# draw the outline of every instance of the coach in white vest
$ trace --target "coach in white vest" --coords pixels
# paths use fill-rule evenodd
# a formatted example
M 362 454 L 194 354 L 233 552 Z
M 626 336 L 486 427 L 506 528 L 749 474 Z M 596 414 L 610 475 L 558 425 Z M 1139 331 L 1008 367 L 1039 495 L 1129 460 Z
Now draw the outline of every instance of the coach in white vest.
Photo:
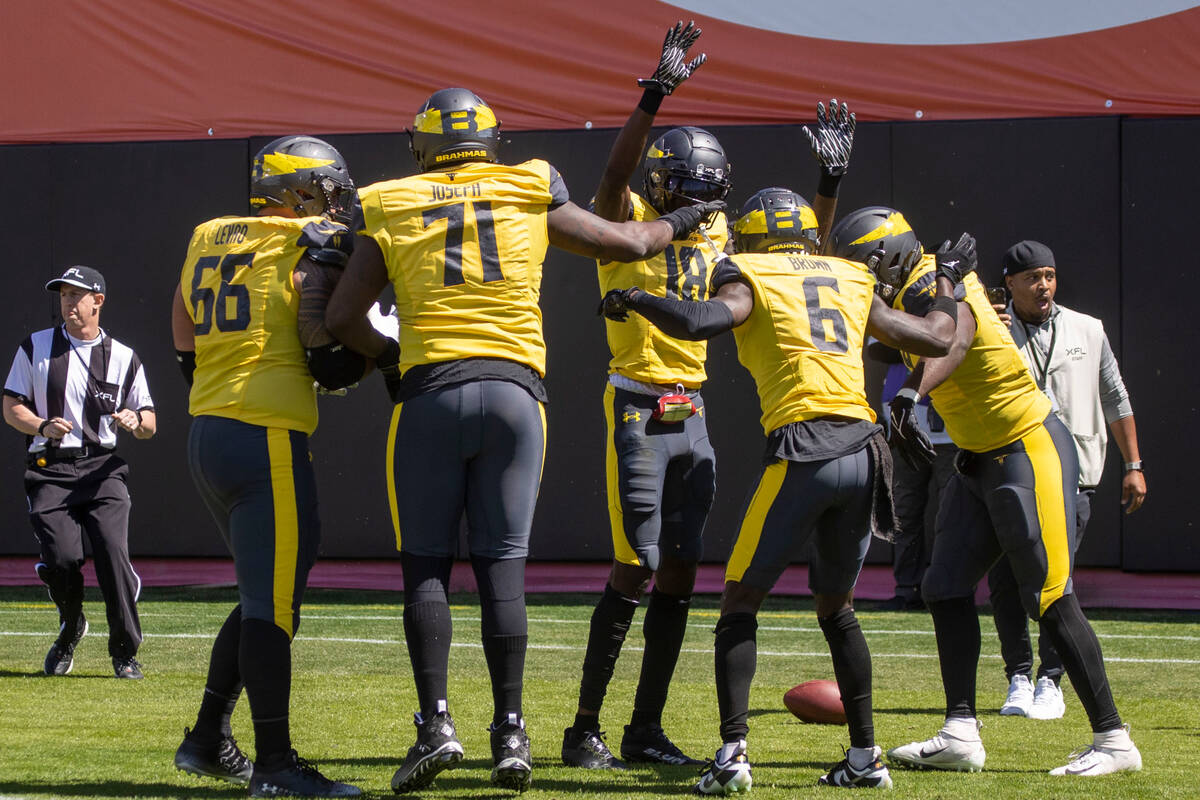
M 115 453 L 119 430 L 145 440 L 155 434 L 156 419 L 142 364 L 132 349 L 108 336 L 99 323 L 106 290 L 104 277 L 92 268 L 74 265 L 45 285 L 59 296 L 63 324 L 30 334 L 19 346 L 3 389 L 4 421 L 26 436 L 26 469 L 24 480 L 29 515 L 41 553 L 35 568 L 59 610 L 60 632 L 42 664 L 46 675 L 65 675 L 73 668 L 75 648 L 89 628 L 83 610 L 84 536 L 90 542 L 97 579 L 105 602 L 109 632 L 108 648 L 116 678 L 143 678 L 135 655 L 143 638 L 136 604 L 141 584 L 130 562 L 128 548 L 129 497 L 126 462 Z
M 1074 438 L 1079 460 L 1076 537 L 1073 546 L 1077 547 L 1090 517 L 1092 495 L 1102 476 L 1109 429 L 1125 461 L 1121 498 L 1127 514 L 1139 509 L 1145 499 L 1146 489 L 1131 402 L 1100 320 L 1054 303 L 1057 281 L 1055 256 L 1048 246 L 1031 240 L 1014 244 L 1003 256 L 1004 281 L 1012 300 L 1005 309 L 997 308 L 1008 323 L 1014 340 L 1039 387 L 1050 397 L 1057 412 Z M 989 585 L 995 621 L 1010 687 L 1001 714 L 1051 720 L 1063 716 L 1065 706 L 1058 684 L 1065 668 L 1047 637 L 1039 636 L 1039 666 L 1035 685 L 1031 680 L 1033 660 L 1026 615 L 1017 596 L 1017 587 L 1009 562 L 1003 558 L 989 574 Z

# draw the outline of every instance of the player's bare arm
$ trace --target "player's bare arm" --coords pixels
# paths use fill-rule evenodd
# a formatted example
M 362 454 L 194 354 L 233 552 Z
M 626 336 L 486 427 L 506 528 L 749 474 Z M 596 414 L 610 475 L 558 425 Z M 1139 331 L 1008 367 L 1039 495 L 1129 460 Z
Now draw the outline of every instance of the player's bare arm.
M 581 255 L 610 260 L 627 262 L 641 260 L 662 251 L 675 239 L 682 238 L 692 232 L 712 214 L 721 211 L 725 205 L 723 201 L 712 201 L 678 209 L 649 222 L 611 222 L 568 202 L 548 212 L 547 223 L 550 245 Z
M 645 90 L 643 96 L 618 135 L 611 151 L 594 199 L 594 212 L 606 220 L 620 222 L 628 219 L 630 210 L 628 185 L 646 148 L 659 105 L 664 97 L 670 94 L 707 59 L 703 53 L 688 63 L 683 62 L 688 50 L 702 32 L 690 22 L 685 26 L 680 22 L 667 32 L 658 66 L 651 78 L 637 81 Z
M 325 324 L 330 334 L 343 344 L 370 358 L 376 358 L 387 348 L 390 340 L 373 327 L 367 317 L 367 312 L 388 283 L 387 269 L 378 243 L 370 237 L 359 236 L 352 254 L 341 278 L 329 299 L 325 312 Z
M 873 298 L 866 331 L 877 339 L 890 347 L 921 356 L 944 356 L 949 353 L 955 338 L 956 326 L 956 317 L 946 312 L 950 309 L 934 307 L 925 317 L 918 317 L 890 307 L 877 295 Z M 939 297 L 953 298 L 953 286 L 947 278 L 939 277 L 937 281 Z
M 968 304 L 959 301 L 956 305 L 957 317 L 957 325 L 953 343 L 948 353 L 940 357 L 924 357 L 919 360 L 905 384 L 906 388 L 915 389 L 920 396 L 925 396 L 947 379 L 962 362 L 973 341 L 976 330 L 976 322 Z

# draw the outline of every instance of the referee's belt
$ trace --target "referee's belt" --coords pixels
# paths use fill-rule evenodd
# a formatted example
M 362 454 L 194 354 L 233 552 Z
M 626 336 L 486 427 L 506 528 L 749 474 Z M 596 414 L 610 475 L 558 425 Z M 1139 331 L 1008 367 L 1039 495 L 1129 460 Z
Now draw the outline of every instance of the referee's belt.
M 108 448 L 95 444 L 85 444 L 79 447 L 61 448 L 63 447 L 47 448 L 38 452 L 28 453 L 27 461 L 30 465 L 43 466 L 54 463 L 74 461 L 88 457 L 110 454 L 114 452 L 114 448 Z

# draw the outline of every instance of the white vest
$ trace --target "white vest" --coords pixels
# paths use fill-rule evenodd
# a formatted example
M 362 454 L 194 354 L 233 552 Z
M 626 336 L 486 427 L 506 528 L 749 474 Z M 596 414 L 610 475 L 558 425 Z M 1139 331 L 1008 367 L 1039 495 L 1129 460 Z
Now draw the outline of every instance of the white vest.
M 1079 486 L 1093 487 L 1100 482 L 1106 453 L 1107 427 L 1101 403 L 1100 378 L 1101 354 L 1106 337 L 1100 319 L 1055 304 L 1051 318 L 1052 348 L 1047 366 L 1043 347 L 1028 339 L 1035 326 L 1023 323 L 1009 304 L 1008 312 L 1012 318 L 1010 326 L 1013 339 L 1037 383 L 1055 403 L 1057 412 L 1074 438 L 1079 461 Z

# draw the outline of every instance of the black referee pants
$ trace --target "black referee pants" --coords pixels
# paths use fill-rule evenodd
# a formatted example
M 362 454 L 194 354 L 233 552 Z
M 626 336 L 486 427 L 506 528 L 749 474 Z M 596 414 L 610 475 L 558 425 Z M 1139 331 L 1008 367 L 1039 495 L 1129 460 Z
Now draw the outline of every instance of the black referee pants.
M 81 569 L 85 559 L 84 546 L 85 534 L 91 549 L 97 578 L 105 603 L 109 632 L 109 652 L 112 657 L 133 657 L 140 646 L 142 635 L 136 604 L 142 583 L 131 566 L 128 549 L 128 522 L 131 502 L 126 482 L 129 466 L 116 454 L 103 454 L 70 461 L 52 462 L 45 466 L 29 465 L 24 477 L 31 523 L 40 548 L 40 561 L 46 568 L 38 571 L 46 582 L 64 620 L 74 619 L 82 610 Z

